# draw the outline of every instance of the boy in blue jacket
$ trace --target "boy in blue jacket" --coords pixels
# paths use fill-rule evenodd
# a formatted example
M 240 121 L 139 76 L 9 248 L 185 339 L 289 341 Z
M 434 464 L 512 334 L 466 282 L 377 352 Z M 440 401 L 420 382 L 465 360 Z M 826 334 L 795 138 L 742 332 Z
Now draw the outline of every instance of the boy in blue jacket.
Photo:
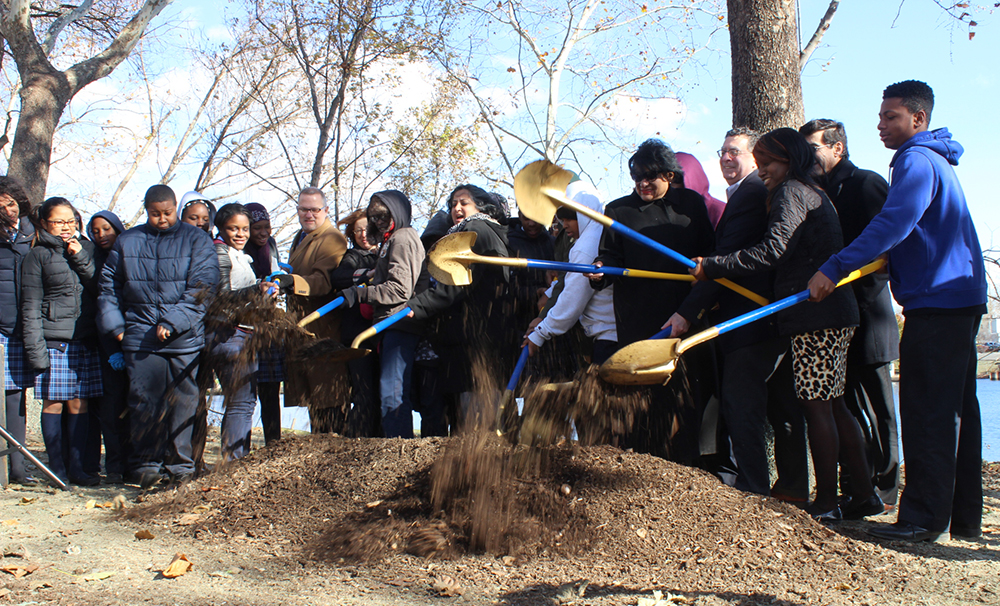
M 907 80 L 885 88 L 879 117 L 879 134 L 886 148 L 897 150 L 891 162 L 891 180 L 887 198 L 882 210 L 850 245 L 829 259 L 809 282 L 813 300 L 822 300 L 846 274 L 888 251 L 890 283 L 894 298 L 902 306 L 906 321 L 900 343 L 900 423 L 906 462 L 906 485 L 899 502 L 897 523 L 877 525 L 867 531 L 874 536 L 891 540 L 932 541 L 950 530 L 951 538 L 974 538 L 981 535 L 982 494 L 980 409 L 976 395 L 976 335 L 986 307 L 987 289 L 981 247 L 954 168 L 963 150 L 946 129 L 928 130 L 933 104 L 933 92 L 926 83 Z
M 98 326 L 100 331 L 120 340 L 130 381 L 128 402 L 132 447 L 129 458 L 127 480 L 148 488 L 166 477 L 175 482 L 184 482 L 194 475 L 191 437 L 198 400 L 197 375 L 199 354 L 204 344 L 204 318 L 208 294 L 214 292 L 219 279 L 218 261 L 211 238 L 202 230 L 179 221 L 175 193 L 166 185 L 155 185 L 147 190 L 144 201 L 148 222 L 125 232 L 118 237 L 104 265 L 100 285 Z

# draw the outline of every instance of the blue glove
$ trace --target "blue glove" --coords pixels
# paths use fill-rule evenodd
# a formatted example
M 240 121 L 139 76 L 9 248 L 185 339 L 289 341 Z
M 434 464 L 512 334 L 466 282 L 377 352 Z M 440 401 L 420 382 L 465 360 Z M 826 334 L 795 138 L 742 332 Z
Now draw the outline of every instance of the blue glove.
M 108 361 L 109 365 L 115 370 L 119 371 L 124 370 L 125 366 L 124 358 L 123 353 L 119 352 L 110 355 Z

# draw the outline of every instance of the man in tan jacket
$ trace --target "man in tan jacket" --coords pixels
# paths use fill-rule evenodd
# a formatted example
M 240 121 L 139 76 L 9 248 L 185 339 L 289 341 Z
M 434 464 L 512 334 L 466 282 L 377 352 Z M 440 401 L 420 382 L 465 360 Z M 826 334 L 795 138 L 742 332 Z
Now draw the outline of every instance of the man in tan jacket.
M 292 243 L 289 259 L 293 274 L 279 280 L 280 287 L 288 293 L 287 310 L 297 318 L 301 318 L 332 300 L 336 293 L 332 292 L 329 273 L 338 266 L 347 248 L 347 239 L 328 218 L 328 210 L 325 196 L 319 188 L 308 187 L 299 194 L 297 212 L 301 228 Z M 345 419 L 349 406 L 349 382 L 346 364 L 317 361 L 289 361 L 286 374 L 285 406 L 308 406 L 310 413 L 310 421 L 313 433 L 343 432 Z M 335 310 L 309 325 L 309 329 L 319 338 L 340 339 L 340 312 Z

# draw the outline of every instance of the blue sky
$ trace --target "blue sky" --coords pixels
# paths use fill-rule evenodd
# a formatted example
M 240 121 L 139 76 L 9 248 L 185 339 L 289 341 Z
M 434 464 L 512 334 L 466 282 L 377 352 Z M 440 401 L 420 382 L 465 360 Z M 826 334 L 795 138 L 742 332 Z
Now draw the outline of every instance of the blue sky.
M 851 156 L 857 165 L 887 175 L 892 152 L 881 146 L 876 128 L 881 92 L 887 84 L 907 79 L 926 80 L 935 90 L 937 100 L 931 127 L 947 127 L 966 150 L 958 169 L 984 248 L 1000 244 L 1000 212 L 989 190 L 992 154 L 997 141 L 995 121 L 989 117 L 997 90 L 995 58 L 1000 55 L 1000 20 L 982 17 L 974 41 L 969 41 L 964 26 L 957 27 L 932 0 L 905 0 L 900 11 L 899 0 L 881 0 L 877 2 L 842 2 L 831 27 L 803 74 L 806 119 L 821 117 L 842 120 L 847 126 Z M 728 40 L 724 32 L 712 42 L 716 50 L 701 55 L 702 69 L 685 75 L 679 102 L 663 101 L 656 105 L 665 109 L 658 120 L 647 122 L 634 135 L 636 144 L 649 136 L 660 136 L 678 150 L 690 152 L 701 160 L 712 181 L 711 193 L 724 199 L 724 187 L 715 153 L 731 123 L 731 103 Z M 208 40 L 224 35 L 222 19 L 227 5 L 178 0 L 157 20 L 182 27 L 197 27 Z M 624 194 L 631 185 L 625 169 L 626 153 L 606 164 L 607 176 L 598 185 L 608 200 Z M 828 5 L 827 0 L 802 0 L 802 38 L 808 38 Z M 498 67 L 497 80 L 508 75 Z M 275 197 L 261 195 L 262 201 Z M 119 85 L 111 80 L 104 85 Z
M 888 177 L 888 165 L 893 152 L 882 147 L 876 128 L 882 91 L 888 84 L 909 79 L 925 80 L 934 90 L 936 99 L 931 128 L 947 127 L 966 150 L 957 169 L 984 249 L 1000 245 L 1000 209 L 991 182 L 998 130 L 997 121 L 991 116 L 998 91 L 996 59 L 1000 54 L 1000 19 L 980 19 L 975 38 L 969 42 L 965 28 L 951 29 L 952 21 L 930 0 L 906 0 L 897 20 L 898 1 L 882 0 L 875 2 L 842 2 L 823 42 L 804 71 L 803 82 L 806 119 L 827 118 L 842 120 L 847 128 L 851 158 L 857 165 Z M 731 97 L 727 54 L 721 60 L 713 79 L 703 77 L 682 99 L 688 108 L 687 117 L 673 133 L 663 132 L 663 137 L 677 149 L 695 154 L 703 163 L 712 180 L 711 193 L 724 199 L 724 186 L 714 153 L 731 123 Z M 803 0 L 802 37 L 808 39 L 829 3 L 822 0 Z

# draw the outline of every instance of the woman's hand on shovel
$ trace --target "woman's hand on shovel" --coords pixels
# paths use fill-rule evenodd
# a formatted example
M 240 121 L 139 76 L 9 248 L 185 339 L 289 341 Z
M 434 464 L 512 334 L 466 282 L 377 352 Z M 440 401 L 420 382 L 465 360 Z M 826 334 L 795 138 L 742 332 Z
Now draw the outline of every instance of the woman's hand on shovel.
M 817 271 L 809 281 L 808 286 L 810 293 L 810 301 L 815 302 L 820 302 L 828 296 L 835 290 L 836 284 L 821 272 Z
M 695 277 L 697 281 L 708 281 L 708 278 L 705 273 L 702 265 L 703 257 L 695 257 L 691 259 L 695 263 L 695 267 L 691 268 L 688 270 L 691 275 Z

